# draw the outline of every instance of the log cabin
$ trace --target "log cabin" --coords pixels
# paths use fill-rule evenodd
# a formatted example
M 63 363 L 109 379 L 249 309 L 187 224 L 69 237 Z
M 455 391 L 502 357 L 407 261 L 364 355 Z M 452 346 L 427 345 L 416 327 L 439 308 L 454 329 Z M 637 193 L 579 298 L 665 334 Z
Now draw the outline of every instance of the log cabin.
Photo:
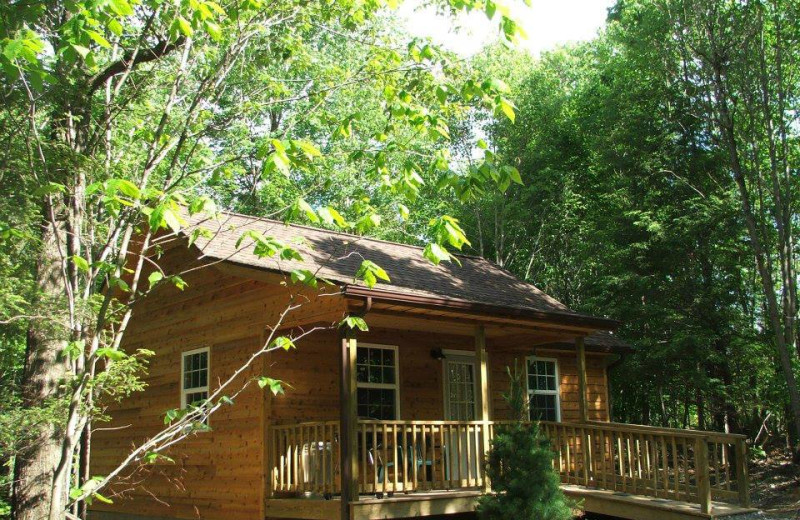
M 155 352 L 145 377 L 146 389 L 109 407 L 110 422 L 97 425 L 92 442 L 92 474 L 107 475 L 131 449 L 163 428 L 165 412 L 206 398 L 276 334 L 297 337 L 296 348 L 275 350 L 261 356 L 233 381 L 242 392 L 208 419 L 209 432 L 194 435 L 169 449 L 169 457 L 136 467 L 114 485 L 113 503 L 93 502 L 90 517 L 105 520 L 190 519 L 355 519 L 433 516 L 474 512 L 479 495 L 492 492 L 483 464 L 495 431 L 511 418 L 503 396 L 510 384 L 508 366 L 523 369 L 531 415 L 551 442 L 563 489 L 588 511 L 634 519 L 714 518 L 749 512 L 745 438 L 738 435 L 613 423 L 608 380 L 608 366 L 631 349 L 613 334 L 617 321 L 579 313 L 483 258 L 463 255 L 455 262 L 431 264 L 418 247 L 225 212 L 215 218 L 192 217 L 186 230 L 154 239 L 144 254 L 155 257 L 166 274 L 180 273 L 187 286 L 182 290 L 163 283 L 137 304 L 123 344 L 127 350 L 146 348 Z M 295 247 L 302 258 L 256 255 L 252 240 L 238 241 L 245 231 L 259 233 Z M 387 270 L 391 279 L 369 288 L 353 278 L 365 258 Z M 265 376 L 285 381 L 285 392 L 275 394 L 248 383 Z M 298 270 L 310 270 L 327 281 L 314 288 L 295 281 Z M 346 316 L 361 317 L 369 327 L 365 331 L 339 326 Z

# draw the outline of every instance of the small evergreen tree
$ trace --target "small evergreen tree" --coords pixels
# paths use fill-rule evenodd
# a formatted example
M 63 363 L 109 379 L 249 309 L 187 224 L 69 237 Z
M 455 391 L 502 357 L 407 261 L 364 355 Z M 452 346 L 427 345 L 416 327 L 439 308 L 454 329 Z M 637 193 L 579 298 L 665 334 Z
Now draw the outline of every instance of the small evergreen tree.
M 511 409 L 515 422 L 498 429 L 492 444 L 487 463 L 487 474 L 490 479 L 494 493 L 481 497 L 477 510 L 480 520 L 569 520 L 572 516 L 571 503 L 560 489 L 560 480 L 552 465 L 553 455 L 549 440 L 542 436 L 538 422 L 528 423 L 528 402 L 524 386 L 524 375 L 515 364 L 513 369 L 506 367 L 512 383 L 509 392 L 503 396 Z

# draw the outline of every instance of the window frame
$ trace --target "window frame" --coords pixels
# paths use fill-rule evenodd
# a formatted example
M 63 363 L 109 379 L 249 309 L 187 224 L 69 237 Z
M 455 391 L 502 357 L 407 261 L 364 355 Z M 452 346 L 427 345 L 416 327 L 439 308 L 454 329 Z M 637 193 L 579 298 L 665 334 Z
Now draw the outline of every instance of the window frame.
M 202 392 L 206 392 L 207 396 L 210 395 L 211 367 L 211 348 L 208 346 L 198 348 L 181 352 L 181 367 L 179 384 L 180 386 L 180 409 L 186 409 L 190 403 L 186 403 L 186 398 L 187 394 Z M 203 352 L 207 353 L 207 360 L 206 373 L 207 371 L 206 385 L 204 386 L 187 389 L 184 386 L 184 381 L 186 373 L 186 357 L 190 355 L 197 354 Z
M 369 343 L 356 342 L 356 353 L 359 348 L 367 348 L 389 350 L 393 350 L 394 354 L 394 369 L 395 375 L 394 380 L 395 384 L 381 383 L 359 382 L 356 375 L 356 394 L 354 397 L 356 400 L 356 408 L 358 404 L 357 398 L 358 388 L 394 390 L 395 395 L 395 420 L 400 420 L 400 390 L 399 367 L 399 349 L 397 345 Z M 355 368 L 357 372 L 357 362 Z
M 552 358 L 536 356 L 529 356 L 526 358 L 525 371 L 525 376 L 529 410 L 533 409 L 532 404 L 536 395 L 554 395 L 556 400 L 555 406 L 556 416 L 555 422 L 561 422 L 560 376 L 558 358 Z M 552 362 L 554 366 L 554 374 L 556 385 L 555 390 L 539 390 L 535 388 L 532 389 L 530 383 L 530 374 L 529 370 L 530 364 L 537 362 L 535 361 Z

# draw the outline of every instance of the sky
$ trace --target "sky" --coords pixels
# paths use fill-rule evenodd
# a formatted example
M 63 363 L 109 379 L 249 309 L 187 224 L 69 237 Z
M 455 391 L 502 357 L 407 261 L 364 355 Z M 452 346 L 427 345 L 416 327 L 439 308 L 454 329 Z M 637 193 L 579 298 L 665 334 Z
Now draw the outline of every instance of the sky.
M 527 40 L 520 41 L 519 46 L 528 50 L 535 55 L 564 43 L 591 39 L 604 24 L 608 8 L 614 4 L 614 0 L 533 0 L 530 8 L 520 0 L 506 0 L 505 4 L 511 9 L 514 19 L 520 22 L 528 36 Z M 420 0 L 410 0 L 400 5 L 398 15 L 404 22 L 409 32 L 415 36 L 432 38 L 434 42 L 467 57 L 478 52 L 483 45 L 498 38 L 496 24 L 491 23 L 482 11 L 460 16 L 457 22 L 436 15 L 432 8 L 419 9 Z

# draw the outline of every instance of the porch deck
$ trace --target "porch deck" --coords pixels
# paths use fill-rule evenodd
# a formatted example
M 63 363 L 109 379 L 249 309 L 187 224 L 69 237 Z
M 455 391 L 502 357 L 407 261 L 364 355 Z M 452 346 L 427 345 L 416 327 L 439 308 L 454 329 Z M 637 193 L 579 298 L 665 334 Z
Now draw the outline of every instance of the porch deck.
M 757 510 L 713 500 L 710 512 L 703 514 L 699 504 L 588 488 L 582 486 L 563 484 L 562 488 L 566 494 L 580 502 L 584 511 L 636 520 L 702 520 L 731 519 L 737 516 L 752 513 Z M 444 491 L 418 492 L 378 498 L 366 496 L 351 504 L 351 520 L 366 520 L 390 518 L 407 518 L 475 512 L 478 498 L 484 493 L 480 490 L 462 491 Z M 268 518 L 302 519 L 307 520 L 329 520 L 340 515 L 340 496 L 326 500 L 320 497 L 308 499 L 272 499 L 267 502 L 266 513 Z
M 750 512 L 744 436 L 598 422 L 579 423 L 541 422 L 541 430 L 550 439 L 555 455 L 553 463 L 567 494 L 583 501 L 584 510 L 638 520 L 665 519 L 717 518 Z M 482 463 L 494 432 L 505 423 L 492 421 L 358 421 L 355 429 L 356 447 L 352 474 L 358 490 L 357 500 L 350 500 L 349 518 L 402 518 L 474 511 L 478 496 L 491 490 Z M 267 518 L 341 518 L 340 430 L 338 421 L 273 426 L 270 431 L 271 458 L 268 463 L 270 491 L 266 506 Z

